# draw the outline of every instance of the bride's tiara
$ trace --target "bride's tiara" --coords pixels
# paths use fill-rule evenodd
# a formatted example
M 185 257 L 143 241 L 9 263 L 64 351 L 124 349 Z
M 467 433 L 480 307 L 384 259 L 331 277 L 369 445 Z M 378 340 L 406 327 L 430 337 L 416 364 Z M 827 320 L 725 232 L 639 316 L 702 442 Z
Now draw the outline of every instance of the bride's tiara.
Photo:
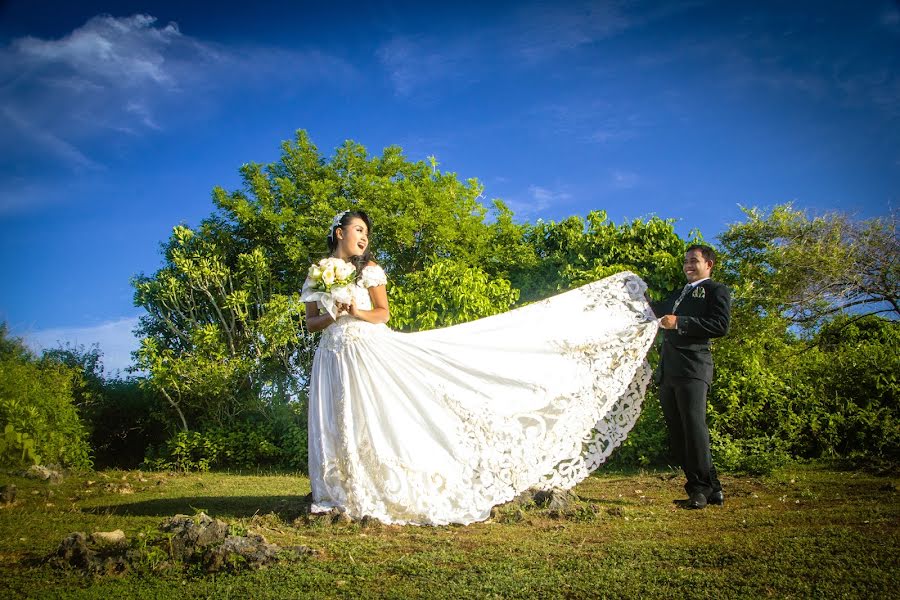
M 345 215 L 350 211 L 345 210 L 335 215 L 333 219 L 330 227 L 329 232 L 327 237 L 331 239 L 333 238 L 335 229 L 341 225 L 341 221 Z

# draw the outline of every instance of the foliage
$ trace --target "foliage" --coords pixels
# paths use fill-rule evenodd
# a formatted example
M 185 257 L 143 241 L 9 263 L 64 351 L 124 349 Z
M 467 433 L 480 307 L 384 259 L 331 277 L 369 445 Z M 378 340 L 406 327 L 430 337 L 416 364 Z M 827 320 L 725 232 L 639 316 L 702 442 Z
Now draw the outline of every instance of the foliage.
M 803 432 L 804 445 L 792 444 L 793 453 L 809 456 L 870 456 L 900 461 L 900 352 L 900 325 L 897 321 L 871 316 L 861 319 L 843 315 L 826 324 L 817 334 L 815 347 L 801 356 L 806 385 L 817 402 L 815 408 Z
M 169 435 L 166 403 L 155 391 L 134 378 L 122 379 L 105 379 L 98 400 L 82 413 L 83 420 L 90 429 L 89 442 L 93 451 L 95 466 L 102 467 L 136 468 L 143 460 L 148 447 L 162 444 Z
M 398 147 L 387 147 L 381 156 L 370 157 L 362 146 L 348 141 L 327 161 L 301 130 L 293 142 L 284 142 L 280 161 L 267 165 L 245 164 L 241 169 L 245 189 L 229 193 L 218 187 L 213 192 L 217 211 L 194 229 L 178 225 L 164 248 L 165 265 L 153 275 L 135 278 L 135 302 L 147 311 L 138 330 L 144 341 L 137 355 L 138 366 L 151 374 L 146 382 L 167 399 L 183 431 L 206 423 L 220 427 L 236 420 L 265 415 L 274 405 L 303 395 L 317 338 L 303 328 L 303 306 L 298 297 L 309 264 L 327 253 L 325 238 L 327 225 L 338 211 L 353 207 L 367 211 L 375 224 L 370 240 L 377 258 L 399 287 L 410 291 L 404 280 L 437 260 L 451 257 L 461 265 L 483 265 L 495 270 L 502 267 L 491 252 L 493 236 L 508 236 L 518 231 L 500 205 L 496 224 L 486 223 L 487 208 L 477 201 L 483 189 L 477 181 L 460 182 L 453 173 L 440 173 L 435 163 L 409 162 Z
M 241 253 L 235 240 L 226 241 L 225 232 L 209 221 L 197 232 L 181 226 L 177 226 L 166 249 L 167 265 L 153 277 L 135 278 L 136 301 L 149 310 L 139 330 L 146 335 L 136 356 L 138 366 L 150 373 L 147 383 L 164 396 L 178 415 L 181 428 L 188 431 L 188 418 L 207 421 L 220 426 L 257 409 L 260 401 L 269 394 L 289 395 L 293 389 L 291 373 L 297 366 L 299 341 L 309 337 L 302 325 L 302 304 L 297 293 L 281 293 L 269 259 L 260 247 Z
M 811 341 L 791 335 L 786 319 L 773 316 L 762 318 L 739 308 L 733 313 L 732 334 L 715 342 L 714 355 L 716 370 L 710 395 L 709 412 L 711 436 L 718 464 L 724 469 L 751 472 L 766 472 L 792 458 L 810 458 L 863 455 L 893 460 L 900 458 L 900 442 L 897 401 L 900 360 L 896 350 L 900 341 L 897 322 L 872 315 L 862 320 L 844 315 L 827 322 Z
M 87 468 L 91 466 L 89 448 L 86 439 L 87 434 L 76 409 L 73 396 L 73 383 L 78 381 L 78 371 L 54 361 L 36 359 L 19 339 L 8 336 L 7 326 L 4 322 L 0 328 L 0 426 L 4 429 L 3 442 L 0 446 L 0 461 L 3 465 L 16 467 L 39 463 L 56 464 L 76 468 Z
M 34 465 L 40 463 L 41 457 L 37 453 L 34 439 L 27 433 L 17 431 L 11 423 L 7 423 L 4 429 L 3 435 L 0 439 L 0 464 L 17 466 L 22 465 Z
M 471 267 L 451 259 L 438 259 L 420 271 L 405 276 L 403 287 L 393 286 L 390 290 L 391 326 L 396 329 L 409 331 L 426 330 L 465 322 L 503 312 L 509 309 L 518 298 L 518 290 L 513 289 L 507 279 L 491 277 L 479 267 Z
M 104 383 L 104 370 L 102 360 L 102 353 L 97 343 L 87 349 L 82 345 L 68 343 L 57 348 L 46 350 L 42 353 L 42 358 L 46 361 L 51 361 L 67 366 L 78 375 L 73 382 L 73 396 L 75 405 L 82 414 L 101 397 Z
M 412 162 L 394 145 L 375 156 L 350 140 L 326 159 L 301 130 L 272 164 L 244 164 L 241 190 L 214 189 L 215 212 L 194 228 L 179 224 L 163 247 L 163 267 L 134 279 L 135 302 L 147 311 L 138 330 L 144 341 L 136 356 L 138 367 L 148 372 L 142 397 L 130 390 L 135 406 L 143 407 L 141 430 L 151 432 L 161 409 L 149 399 L 165 398 L 169 423 L 183 432 L 160 447 L 157 432 L 141 439 L 157 439 L 155 460 L 179 468 L 242 466 L 252 459 L 302 469 L 305 465 L 305 397 L 309 371 L 318 336 L 306 332 L 299 294 L 309 264 L 326 255 L 325 231 L 335 213 L 348 208 L 366 210 L 374 222 L 370 240 L 376 259 L 388 272 L 392 328 L 410 331 L 445 326 L 495 314 L 625 269 L 644 277 L 654 299 L 681 286 L 684 249 L 703 238 L 695 230 L 686 241 L 674 232 L 674 221 L 655 217 L 614 224 L 602 210 L 553 222 L 517 223 L 507 206 L 496 199 L 489 208 L 481 203 L 482 184 L 439 170 L 436 160 Z M 786 204 L 767 212 L 748 208 L 746 222 L 734 224 L 720 237 L 721 257 L 714 274 L 733 288 L 732 334 L 714 343 L 716 373 L 710 396 L 709 418 L 717 462 L 725 469 L 765 473 L 791 457 L 848 456 L 896 457 L 896 321 L 862 319 L 867 312 L 897 316 L 897 241 L 894 217 L 857 222 L 837 213 L 812 218 Z M 615 464 L 656 464 L 666 460 L 665 429 L 655 396 L 651 392 L 638 425 L 613 460 Z M 96 429 L 100 414 L 116 415 L 113 405 L 101 399 L 102 412 L 84 384 L 75 394 Z M 82 384 L 91 383 L 89 361 L 81 360 Z M 228 455 L 225 444 L 243 448 Z M 242 442 L 228 432 L 244 432 Z
M 897 236 L 895 217 L 856 221 L 840 213 L 812 217 L 786 203 L 767 212 L 754 208 L 744 210 L 748 220 L 730 226 L 720 237 L 727 259 L 721 274 L 734 286 L 740 288 L 739 300 L 760 315 L 777 313 L 806 328 L 814 329 L 828 318 L 844 312 L 900 315 L 900 241 Z
M 532 251 L 523 255 L 524 259 L 513 268 L 510 278 L 514 286 L 520 289 L 524 300 L 531 301 L 626 270 L 636 273 L 646 281 L 652 294 L 658 297 L 667 291 L 681 287 L 683 278 L 681 267 L 685 250 L 689 244 L 699 240 L 698 233 L 689 241 L 683 240 L 674 232 L 674 221 L 651 217 L 645 221 L 638 219 L 619 225 L 612 224 L 605 211 L 591 211 L 585 219 L 574 216 L 559 222 L 540 221 L 524 229 L 524 239 Z
M 239 420 L 224 427 L 209 426 L 203 429 L 189 432 L 180 431 L 156 446 L 149 446 L 143 462 L 145 467 L 153 470 L 204 471 L 211 469 L 248 469 L 264 466 L 287 468 L 296 471 L 306 472 L 308 467 L 307 426 L 306 403 L 300 400 L 276 405 L 269 412 L 269 419 Z
M 137 378 L 105 378 L 102 353 L 97 345 L 87 348 L 82 345 L 68 344 L 42 352 L 42 360 L 67 366 L 73 372 L 72 387 L 74 404 L 83 423 L 88 431 L 88 442 L 91 448 L 95 466 L 135 467 L 142 461 L 146 449 L 149 445 L 162 443 L 166 437 L 165 407 L 161 397 Z
M 229 468 L 244 469 L 279 464 L 282 457 L 282 450 L 272 442 L 273 434 L 271 428 L 259 424 L 254 425 L 244 422 L 237 422 L 233 428 L 210 428 L 203 431 L 179 432 L 167 440 L 158 456 L 149 455 L 143 466 L 152 470 L 207 471 L 211 468 Z

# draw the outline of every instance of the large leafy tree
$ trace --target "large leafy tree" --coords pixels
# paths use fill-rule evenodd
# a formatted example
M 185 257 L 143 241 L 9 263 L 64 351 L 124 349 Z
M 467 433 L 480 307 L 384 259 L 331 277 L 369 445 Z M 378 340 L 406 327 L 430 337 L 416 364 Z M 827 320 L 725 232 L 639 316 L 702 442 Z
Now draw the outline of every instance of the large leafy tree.
M 177 226 L 163 249 L 164 265 L 153 274 L 134 278 L 135 302 L 147 311 L 138 330 L 143 339 L 137 358 L 138 366 L 150 373 L 146 383 L 166 398 L 184 431 L 198 423 L 221 425 L 249 415 L 272 415 L 273 406 L 302 395 L 316 339 L 305 330 L 299 294 L 309 264 L 327 253 L 325 234 L 334 213 L 350 208 L 365 210 L 375 223 L 370 242 L 393 284 L 392 296 L 407 299 L 407 319 L 416 317 L 416 294 L 446 294 L 448 307 L 461 299 L 448 298 L 460 290 L 447 285 L 425 286 L 420 272 L 468 273 L 484 284 L 466 289 L 465 318 L 477 318 L 506 307 L 516 299 L 504 277 L 510 253 L 496 250 L 499 241 L 518 239 L 520 227 L 513 223 L 509 211 L 497 203 L 495 220 L 487 220 L 489 209 L 479 202 L 483 187 L 475 180 L 462 182 L 452 173 L 442 173 L 434 160 L 410 162 L 397 146 L 386 148 L 380 156 L 369 156 L 364 147 L 348 141 L 329 159 L 324 158 L 302 130 L 293 141 L 283 143 L 281 159 L 269 165 L 249 164 L 242 166 L 243 189 L 229 192 L 217 187 L 212 195 L 217 210 L 197 227 Z M 435 266 L 451 260 L 452 268 Z
M 785 203 L 766 212 L 755 208 L 745 209 L 746 221 L 731 226 L 720 238 L 728 258 L 725 271 L 737 293 L 737 300 L 759 315 L 778 314 L 807 329 L 815 329 L 826 320 L 842 313 L 864 314 L 882 314 L 895 319 L 900 316 L 900 248 L 894 216 L 859 221 L 840 213 L 812 216 Z
M 857 221 L 838 213 L 812 217 L 788 204 L 767 211 L 746 209 L 746 220 L 732 225 L 719 237 L 725 256 L 720 274 L 729 284 L 734 294 L 730 335 L 715 342 L 716 375 L 712 390 L 710 413 L 714 441 L 726 465 L 763 470 L 774 457 L 869 453 L 894 457 L 898 450 L 896 435 L 881 435 L 896 424 L 896 402 L 898 358 L 891 341 L 897 336 L 898 248 L 893 218 Z M 867 336 L 859 333 L 863 330 L 878 333 Z
M 535 224 L 526 226 L 523 232 L 524 251 L 519 252 L 520 259 L 512 269 L 511 278 L 515 286 L 521 289 L 523 299 L 530 300 L 539 298 L 625 270 L 633 271 L 645 280 L 652 293 L 658 296 L 683 285 L 682 263 L 684 251 L 690 243 L 701 240 L 696 231 L 690 241 L 683 240 L 674 230 L 674 220 L 652 217 L 645 220 L 637 219 L 617 225 L 610 221 L 605 211 L 597 210 L 589 213 L 585 218 L 573 216 L 558 222 L 538 220 Z

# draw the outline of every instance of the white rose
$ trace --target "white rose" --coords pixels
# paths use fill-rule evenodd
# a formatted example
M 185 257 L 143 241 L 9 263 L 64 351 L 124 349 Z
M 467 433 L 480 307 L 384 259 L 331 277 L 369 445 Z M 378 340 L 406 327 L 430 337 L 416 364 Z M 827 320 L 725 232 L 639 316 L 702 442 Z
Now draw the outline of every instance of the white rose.
M 331 293 L 332 299 L 336 302 L 344 304 L 350 304 L 353 299 L 353 293 L 349 286 L 337 286 L 331 289 Z
M 350 277 L 354 273 L 355 269 L 351 264 L 344 262 L 343 264 L 338 266 L 338 277 L 341 279 L 346 279 Z
M 310 278 L 316 280 L 320 278 L 322 274 L 322 269 L 318 265 L 314 265 L 310 268 L 309 275 Z
M 334 283 L 335 279 L 335 274 L 333 269 L 326 269 L 322 274 L 322 280 L 326 285 L 330 285 Z

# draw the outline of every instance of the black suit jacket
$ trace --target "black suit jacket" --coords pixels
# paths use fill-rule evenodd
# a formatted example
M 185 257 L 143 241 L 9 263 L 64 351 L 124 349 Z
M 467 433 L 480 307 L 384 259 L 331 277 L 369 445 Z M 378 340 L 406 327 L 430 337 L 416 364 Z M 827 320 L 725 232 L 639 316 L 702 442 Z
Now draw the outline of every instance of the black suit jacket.
M 697 285 L 679 305 L 674 313 L 677 318 L 677 328 L 672 330 L 663 330 L 663 340 L 660 363 L 662 377 L 670 376 L 699 379 L 711 384 L 713 369 L 713 364 L 709 340 L 727 334 L 730 322 L 731 293 L 725 285 L 708 279 Z M 665 300 L 651 304 L 654 312 L 659 317 L 672 313 L 672 307 L 682 291 L 678 290 Z

